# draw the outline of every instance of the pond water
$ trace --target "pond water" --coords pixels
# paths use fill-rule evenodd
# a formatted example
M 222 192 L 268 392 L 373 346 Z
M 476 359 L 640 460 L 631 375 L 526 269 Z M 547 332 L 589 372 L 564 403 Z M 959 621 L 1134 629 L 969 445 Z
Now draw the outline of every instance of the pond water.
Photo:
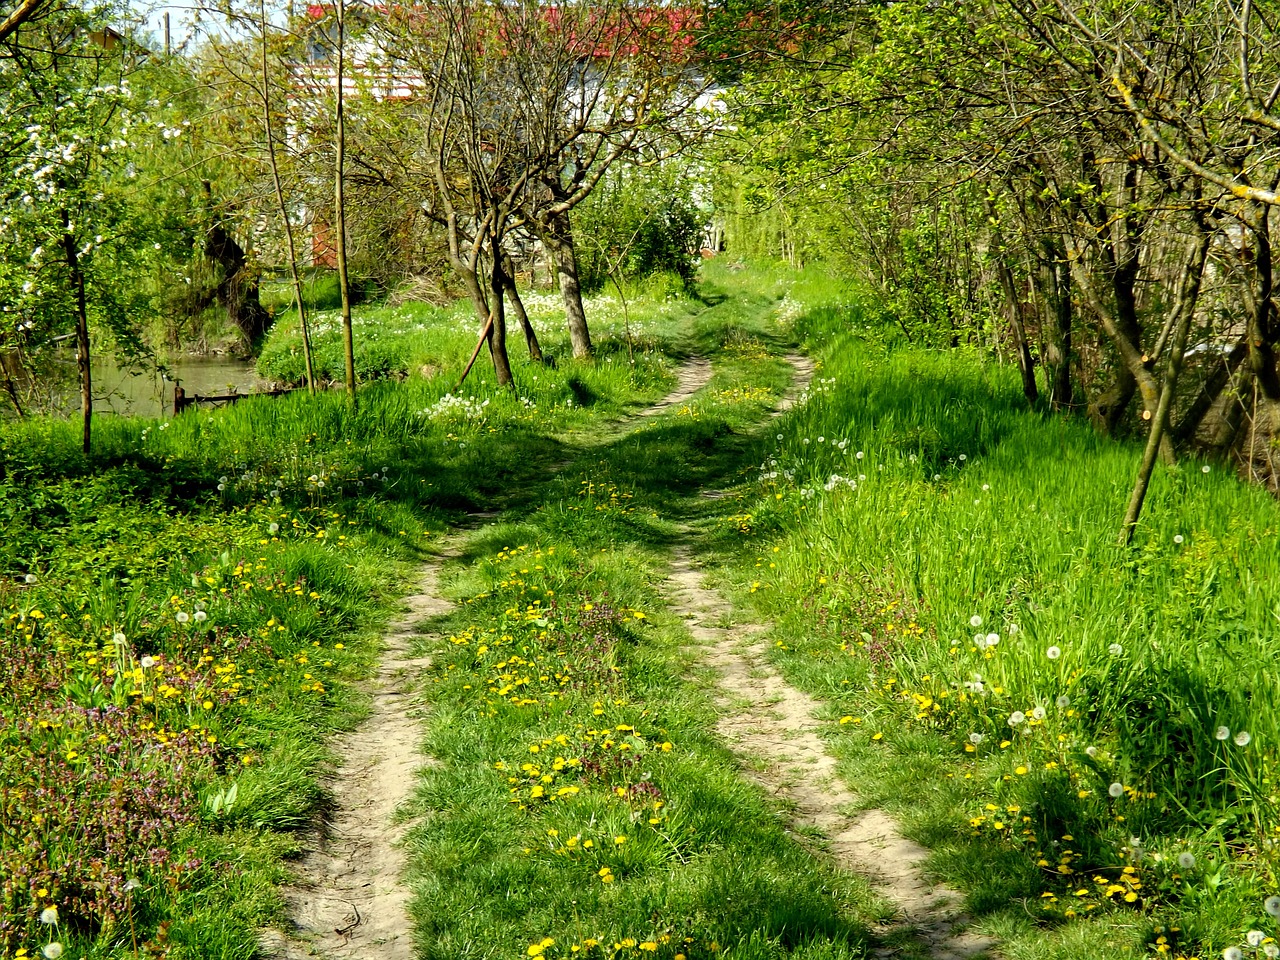
M 237 392 L 244 394 L 266 389 L 267 385 L 256 373 L 252 362 L 218 357 L 206 358 L 188 358 L 169 364 L 166 378 L 156 372 L 122 369 L 114 364 L 94 363 L 92 372 L 94 399 L 94 412 L 153 417 L 167 417 L 172 415 L 175 380 L 181 383 L 188 397 L 195 395 L 226 395 Z M 69 412 L 76 413 L 80 410 L 78 388 L 72 383 L 71 394 L 67 397 Z

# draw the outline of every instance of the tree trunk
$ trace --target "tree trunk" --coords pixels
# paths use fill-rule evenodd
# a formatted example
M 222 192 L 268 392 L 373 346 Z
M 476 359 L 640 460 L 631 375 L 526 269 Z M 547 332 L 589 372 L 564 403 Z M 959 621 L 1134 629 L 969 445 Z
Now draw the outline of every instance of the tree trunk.
M 988 199 L 985 204 L 989 222 L 993 224 L 991 241 L 996 251 L 994 261 L 1006 304 L 1008 321 L 1014 338 L 1016 356 L 1022 380 L 1024 394 L 1030 404 L 1034 405 L 1039 398 L 1033 362 L 1022 317 L 1020 297 L 1018 297 L 1014 277 L 1003 250 L 1004 243 L 992 203 Z
M 356 397 L 356 379 L 354 357 L 354 339 L 347 263 L 344 184 L 345 146 L 344 85 L 345 7 L 344 0 L 338 0 L 336 7 L 337 12 L 335 146 L 335 248 L 340 289 L 342 322 L 343 327 L 346 392 L 354 404 Z
M 544 358 L 534 329 L 529 319 L 515 283 L 514 274 L 514 265 L 505 253 L 501 270 L 503 290 L 510 302 L 525 338 L 531 361 L 542 362 Z
M 1042 244 L 1041 260 L 1034 272 L 1043 310 L 1042 332 L 1043 342 L 1042 355 L 1051 410 L 1068 411 L 1072 405 L 1071 344 L 1073 315 L 1069 279 L 1064 253 L 1055 241 L 1045 240 Z
M 501 254 L 495 250 L 490 277 L 490 314 L 493 321 L 488 338 L 489 347 L 494 366 L 496 382 L 499 387 L 514 387 L 514 382 L 506 345 L 506 328 L 504 306 L 504 272 L 501 267 Z
M 573 355 L 578 358 L 590 356 L 593 349 L 580 288 L 577 259 L 569 212 L 557 213 L 544 232 L 543 239 L 554 259 L 561 293 L 564 302 Z
M 1131 544 L 1141 512 L 1156 459 L 1163 441 L 1167 441 L 1165 433 L 1195 311 L 1209 244 L 1209 234 L 1199 224 L 1200 234 L 1175 306 L 1176 321 L 1164 380 L 1139 471 L 1125 516 L 1120 543 L 1126 547 Z
M 263 114 L 269 161 L 277 204 L 285 234 L 288 259 L 295 303 L 300 322 L 304 359 L 306 383 L 309 393 L 314 396 L 316 390 L 308 318 L 304 302 L 302 282 L 298 268 L 294 231 L 283 189 L 274 134 L 270 94 L 267 32 L 269 23 L 265 9 L 265 0 L 259 0 L 261 40 L 261 58 Z
M 71 229 L 69 212 L 65 208 L 62 212 L 63 232 L 63 247 L 76 297 L 76 356 L 81 389 L 82 417 L 82 449 L 85 456 L 90 455 L 93 405 L 90 345 L 84 271 L 80 261 L 75 237 Z

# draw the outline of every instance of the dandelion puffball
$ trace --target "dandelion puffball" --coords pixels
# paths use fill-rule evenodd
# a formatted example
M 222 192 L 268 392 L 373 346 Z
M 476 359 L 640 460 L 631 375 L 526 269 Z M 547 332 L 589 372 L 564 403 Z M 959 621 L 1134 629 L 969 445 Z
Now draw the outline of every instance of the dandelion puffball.
M 986 635 L 986 642 L 989 647 L 997 645 L 1000 640 L 999 634 L 993 632 Z
M 1264 932 L 1260 930 L 1250 930 L 1246 935 L 1246 941 L 1250 947 L 1256 948 L 1261 945 L 1266 936 Z
M 1184 537 L 1180 534 L 1173 536 L 1173 540 L 1175 544 L 1180 544 L 1184 542 Z
M 1065 695 L 1060 695 L 1056 700 L 1056 706 L 1061 709 L 1065 709 L 1069 707 L 1071 702 L 1069 697 Z
M 1187 870 L 1194 868 L 1196 864 L 1196 859 L 1194 855 L 1189 852 L 1183 852 L 1178 856 L 1177 861 L 1180 867 Z
M 55 904 L 43 909 L 40 914 L 39 919 L 42 924 L 49 925 L 56 925 L 58 922 L 58 910 Z
M 201 610 L 197 610 L 193 615 L 194 619 L 198 622 L 202 622 L 206 620 L 208 615 L 205 611 Z
M 1037 706 L 1032 712 L 1032 717 L 1036 720 L 1044 720 L 1046 715 L 1046 710 L 1042 707 Z
M 1251 734 L 1246 731 L 1240 731 L 1233 737 L 1235 745 L 1242 747 L 1247 746 L 1251 741 Z
M 37 582 L 37 578 L 35 574 L 27 573 L 24 579 L 26 584 L 31 585 L 35 584 Z
M 1230 736 L 1230 731 L 1228 727 L 1224 726 L 1218 726 L 1215 731 L 1214 736 L 1217 741 L 1226 741 Z
M 1267 913 L 1274 917 L 1280 918 L 1280 896 L 1273 896 L 1266 899 L 1264 903 L 1264 908 Z
M 1055 660 L 1059 658 L 1061 654 L 1060 647 L 1056 646 L 1051 646 L 1047 649 L 1046 654 L 1047 658 L 1051 660 Z
M 44 946 L 41 951 L 46 960 L 59 960 L 63 953 L 63 948 L 61 943 L 54 941 Z
M 1085 754 L 1091 758 L 1096 758 L 1098 751 L 1097 747 L 1092 745 L 1085 748 Z
M 976 746 L 981 744 L 985 738 L 983 734 L 976 732 L 972 732 L 969 736 L 970 743 Z
M 150 669 L 155 666 L 157 661 L 154 657 L 148 655 L 141 657 L 140 664 L 143 669 Z
M 187 623 L 190 619 L 190 615 L 184 611 L 180 611 L 176 614 L 175 618 L 178 623 Z
M 1111 643 L 1108 648 L 1109 653 L 1113 656 L 1119 656 L 1123 651 L 1123 647 L 1118 643 Z
M 972 627 L 976 628 L 981 626 L 983 622 L 982 617 L 976 614 L 971 617 L 969 622 Z
M 1114 782 L 1109 786 L 1108 791 L 1109 795 L 1113 798 L 1120 798 L 1124 793 L 1124 788 L 1122 784 L 1118 782 Z
M 1025 714 L 1021 711 L 1014 711 L 1009 717 L 1007 721 L 1010 727 L 1015 727 L 1021 724 L 1025 721 Z

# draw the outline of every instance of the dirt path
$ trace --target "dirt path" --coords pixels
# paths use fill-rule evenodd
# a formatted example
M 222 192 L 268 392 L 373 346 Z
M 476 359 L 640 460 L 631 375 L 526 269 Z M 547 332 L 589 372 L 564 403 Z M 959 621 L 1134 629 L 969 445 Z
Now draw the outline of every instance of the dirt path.
M 430 660 L 412 658 L 409 651 L 423 621 L 448 612 L 452 607 L 439 596 L 438 575 L 442 558 L 426 564 L 414 593 L 404 599 L 407 609 L 385 639 L 381 662 L 372 682 L 373 694 L 369 718 L 334 746 L 343 762 L 328 784 L 333 796 L 332 813 L 310 839 L 294 885 L 285 890 L 293 930 L 266 930 L 261 945 L 264 956 L 278 960 L 318 957 L 336 959 L 377 957 L 381 960 L 411 960 L 414 954 L 407 906 L 411 895 L 401 881 L 406 859 L 401 843 L 408 824 L 395 822 L 398 809 L 412 795 L 419 769 L 430 762 L 421 752 L 423 734 L 417 681 Z
M 661 400 L 638 413 L 637 417 L 650 417 L 664 412 L 676 405 L 686 402 L 711 380 L 712 372 L 711 365 L 705 358 L 693 357 L 684 363 L 677 371 L 677 384 L 674 390 Z
M 859 798 L 838 779 L 835 759 L 826 751 L 821 735 L 822 724 L 815 718 L 820 703 L 786 683 L 769 661 L 765 625 L 720 626 L 732 622 L 733 608 L 719 594 L 705 588 L 690 545 L 677 546 L 665 590 L 674 611 L 685 617 L 704 661 L 719 673 L 721 717 L 717 728 L 744 761 L 743 774 L 786 803 L 796 828 L 815 828 L 828 842 L 827 849 L 839 868 L 865 875 L 881 895 L 897 906 L 897 921 L 876 932 L 882 945 L 872 953 L 879 957 L 928 957 L 934 960 L 966 960 L 990 955 L 992 941 L 967 933 L 959 893 L 925 881 L 923 869 L 929 851 L 902 836 L 893 820 L 880 809 L 860 810 Z M 806 357 L 787 356 L 796 371 L 795 381 L 774 412 L 777 416 L 799 403 L 814 374 L 816 365 Z

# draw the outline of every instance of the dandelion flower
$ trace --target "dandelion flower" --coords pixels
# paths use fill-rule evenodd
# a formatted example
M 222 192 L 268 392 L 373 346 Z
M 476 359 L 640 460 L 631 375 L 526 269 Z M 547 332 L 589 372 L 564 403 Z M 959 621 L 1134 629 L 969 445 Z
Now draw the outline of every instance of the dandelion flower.
M 178 623 L 187 623 L 190 619 L 190 615 L 184 611 L 180 611 L 176 614 L 175 618 Z
M 55 904 L 43 909 L 40 914 L 39 919 L 42 924 L 53 926 L 58 923 L 58 910 Z
M 143 669 L 149 669 L 155 666 L 157 661 L 154 657 L 148 655 L 141 657 L 140 664 Z
M 1113 656 L 1119 656 L 1123 651 L 1122 645 L 1118 643 L 1111 643 L 1108 648 L 1108 652 Z
M 1098 751 L 1097 747 L 1092 745 L 1085 748 L 1085 754 L 1091 758 L 1096 758 Z
M 1250 947 L 1256 948 L 1261 945 L 1266 936 L 1264 932 L 1260 930 L 1250 930 L 1246 935 L 1246 941 Z
M 127 639 L 124 633 L 120 632 L 113 633 L 112 639 L 114 644 L 121 646 L 125 645 Z
M 1280 918 L 1280 896 L 1273 896 L 1266 899 L 1264 903 L 1264 908 L 1267 913 L 1274 917 Z
M 1015 711 L 1008 717 L 1008 726 L 1015 727 L 1025 722 L 1025 714 L 1021 711 Z
M 856 459 L 860 460 L 864 459 L 864 451 L 860 450 L 855 453 Z
M 59 960 L 63 953 L 63 948 L 60 942 L 54 941 L 44 946 L 41 951 L 46 960 Z
M 1240 948 L 1236 946 L 1225 948 L 1222 955 L 1224 960 L 1243 960 L 1243 953 Z
M 962 462 L 966 461 L 967 459 L 967 455 L 963 453 L 959 455 L 958 459 Z
M 1184 537 L 1180 534 L 1178 534 L 1173 537 L 1174 544 L 1180 544 L 1184 542 Z
M 1193 869 L 1196 864 L 1196 859 L 1194 855 L 1189 852 L 1183 852 L 1178 856 L 1177 861 L 1180 867 L 1187 870 Z
M 1208 464 L 1201 467 L 1202 473 L 1207 474 L 1211 472 L 1211 468 Z
M 1246 731 L 1239 731 L 1233 738 L 1235 744 L 1240 747 L 1246 747 L 1251 741 L 1251 734 Z
M 1046 711 L 1043 707 L 1037 706 L 1032 712 L 1032 717 L 1036 720 L 1043 720 L 1046 716 Z
M 1215 731 L 1214 736 L 1217 741 L 1226 741 L 1230 736 L 1230 731 L 1228 727 L 1224 726 L 1218 726 Z
M 976 746 L 981 744 L 985 739 L 983 734 L 976 732 L 974 732 L 969 734 L 968 738 L 971 744 Z
M 982 617 L 976 614 L 971 617 L 969 622 L 972 627 L 976 628 L 981 626 L 983 622 Z
M 35 574 L 29 573 L 26 574 L 24 579 L 26 584 L 31 585 L 37 583 L 37 578 Z
M 1274 960 L 1280 956 L 1280 945 L 1273 943 L 1268 943 L 1263 945 L 1263 955 Z
M 1046 652 L 1047 659 L 1054 660 L 1059 658 L 1061 654 L 1061 649 L 1055 645 L 1049 647 Z
M 135 878 L 131 878 L 124 884 L 123 889 L 125 893 L 131 893 L 132 891 L 141 887 L 141 882 Z
M 1012 637 L 1016 635 L 1020 630 L 1019 624 L 1013 623 L 1009 623 L 1006 629 L 1007 634 Z
M 1000 638 L 999 634 L 993 632 L 986 635 L 986 640 L 988 647 L 998 645 Z
M 1069 707 L 1071 702 L 1069 697 L 1065 695 L 1060 695 L 1056 700 L 1056 706 L 1060 709 L 1065 709 Z
M 206 620 L 208 615 L 205 611 L 201 610 L 197 610 L 193 615 L 194 619 L 198 622 L 202 622 Z
M 1124 793 L 1124 788 L 1122 784 L 1118 782 L 1114 782 L 1109 786 L 1108 791 L 1109 795 L 1113 798 L 1120 798 Z
M 279 524 L 273 521 L 268 528 L 269 533 L 273 535 L 277 534 L 279 531 Z

